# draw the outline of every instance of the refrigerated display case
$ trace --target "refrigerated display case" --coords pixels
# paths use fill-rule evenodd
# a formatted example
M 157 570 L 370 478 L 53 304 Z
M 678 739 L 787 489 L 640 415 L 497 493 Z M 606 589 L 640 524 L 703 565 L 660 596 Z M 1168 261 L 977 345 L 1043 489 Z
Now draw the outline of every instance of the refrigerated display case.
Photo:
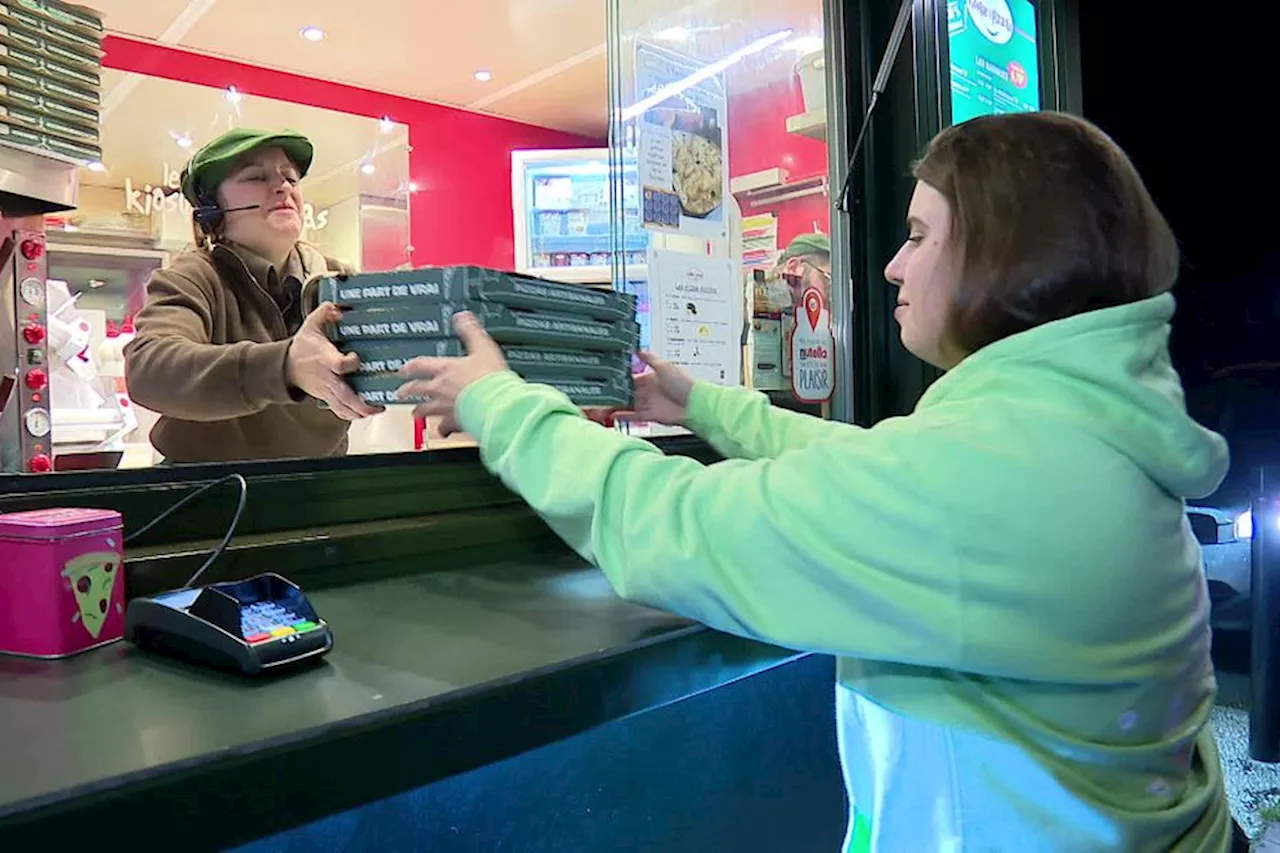
M 623 214 L 628 222 L 621 245 L 615 246 L 611 230 L 609 150 L 599 149 L 532 150 L 513 152 L 513 211 L 517 271 L 557 281 L 612 288 L 614 261 L 622 261 L 630 281 L 644 280 L 648 234 L 640 225 L 638 171 L 633 164 L 623 166 Z M 614 259 L 615 250 L 623 253 L 623 258 Z

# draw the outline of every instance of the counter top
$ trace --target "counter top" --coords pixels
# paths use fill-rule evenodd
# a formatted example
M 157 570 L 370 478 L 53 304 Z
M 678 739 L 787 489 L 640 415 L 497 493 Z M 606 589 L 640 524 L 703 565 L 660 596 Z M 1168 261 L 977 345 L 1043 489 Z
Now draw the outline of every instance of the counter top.
M 226 846 L 440 779 L 791 660 L 793 653 L 732 637 L 617 598 L 599 573 L 573 560 L 548 565 L 504 564 L 463 571 L 444 571 L 314 592 L 312 602 L 334 629 L 336 647 L 319 665 L 278 678 L 249 680 L 142 654 L 122 643 L 58 663 L 0 657 L 0 848 L 19 849 L 9 838 L 50 844 L 74 825 L 93 826 L 95 835 L 145 821 L 158 832 L 218 824 L 216 846 Z M 249 798 L 242 792 L 266 784 L 281 794 L 306 793 L 281 806 L 282 797 Z M 342 785 L 311 785 L 333 776 L 340 767 Z M 237 821 L 216 821 L 229 807 L 237 809 Z

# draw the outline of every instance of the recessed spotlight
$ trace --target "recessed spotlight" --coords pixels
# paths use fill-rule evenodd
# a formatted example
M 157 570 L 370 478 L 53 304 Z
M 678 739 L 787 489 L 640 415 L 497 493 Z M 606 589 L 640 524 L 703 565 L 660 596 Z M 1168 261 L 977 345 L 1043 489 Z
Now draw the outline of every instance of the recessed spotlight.
M 107 170 L 105 164 L 100 161 L 92 161 L 87 164 L 86 167 L 89 171 L 101 173 Z
M 229 86 L 224 93 L 224 96 L 227 101 L 234 104 L 239 103 L 242 99 L 242 95 L 235 86 Z
M 396 123 L 388 116 L 383 116 L 379 121 L 379 129 L 381 133 L 388 134 L 394 131 L 396 127 Z
M 407 188 L 409 193 L 415 193 L 419 191 L 419 185 L 415 182 L 412 181 L 408 183 Z
M 491 81 L 493 76 L 490 71 L 481 69 L 474 72 L 474 79 L 479 82 L 487 82 Z
M 300 30 L 301 37 L 307 41 L 316 42 L 322 41 L 326 36 L 325 31 L 316 26 L 307 26 Z
M 685 27 L 675 26 L 662 31 L 657 34 L 657 38 L 668 41 L 674 41 L 679 42 L 688 41 L 693 37 L 693 33 Z
M 372 163 L 366 162 L 360 166 L 360 171 L 366 175 L 373 175 L 376 171 L 376 166 Z
M 175 143 L 181 148 L 190 150 L 193 146 L 193 140 L 188 136 L 184 134 L 175 134 L 174 139 Z

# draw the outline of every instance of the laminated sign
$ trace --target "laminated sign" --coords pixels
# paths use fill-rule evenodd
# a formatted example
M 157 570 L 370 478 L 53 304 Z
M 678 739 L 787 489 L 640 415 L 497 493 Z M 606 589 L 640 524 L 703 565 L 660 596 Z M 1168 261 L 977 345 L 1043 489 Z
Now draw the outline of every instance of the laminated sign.
M 792 361 L 792 388 L 797 399 L 806 403 L 825 403 L 833 396 L 835 376 L 834 341 L 830 323 L 830 315 L 821 292 L 815 288 L 808 288 L 803 293 L 800 307 L 797 311 L 796 324 L 791 343 Z

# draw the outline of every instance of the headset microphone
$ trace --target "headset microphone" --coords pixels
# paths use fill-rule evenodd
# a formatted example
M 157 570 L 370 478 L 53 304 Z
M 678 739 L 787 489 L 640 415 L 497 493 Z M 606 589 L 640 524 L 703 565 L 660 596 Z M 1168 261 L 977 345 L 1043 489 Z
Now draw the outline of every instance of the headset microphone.
M 211 217 L 220 214 L 258 209 L 262 207 L 261 203 L 230 208 L 223 208 L 215 204 L 213 205 L 204 205 L 193 208 L 193 214 L 199 217 Z

